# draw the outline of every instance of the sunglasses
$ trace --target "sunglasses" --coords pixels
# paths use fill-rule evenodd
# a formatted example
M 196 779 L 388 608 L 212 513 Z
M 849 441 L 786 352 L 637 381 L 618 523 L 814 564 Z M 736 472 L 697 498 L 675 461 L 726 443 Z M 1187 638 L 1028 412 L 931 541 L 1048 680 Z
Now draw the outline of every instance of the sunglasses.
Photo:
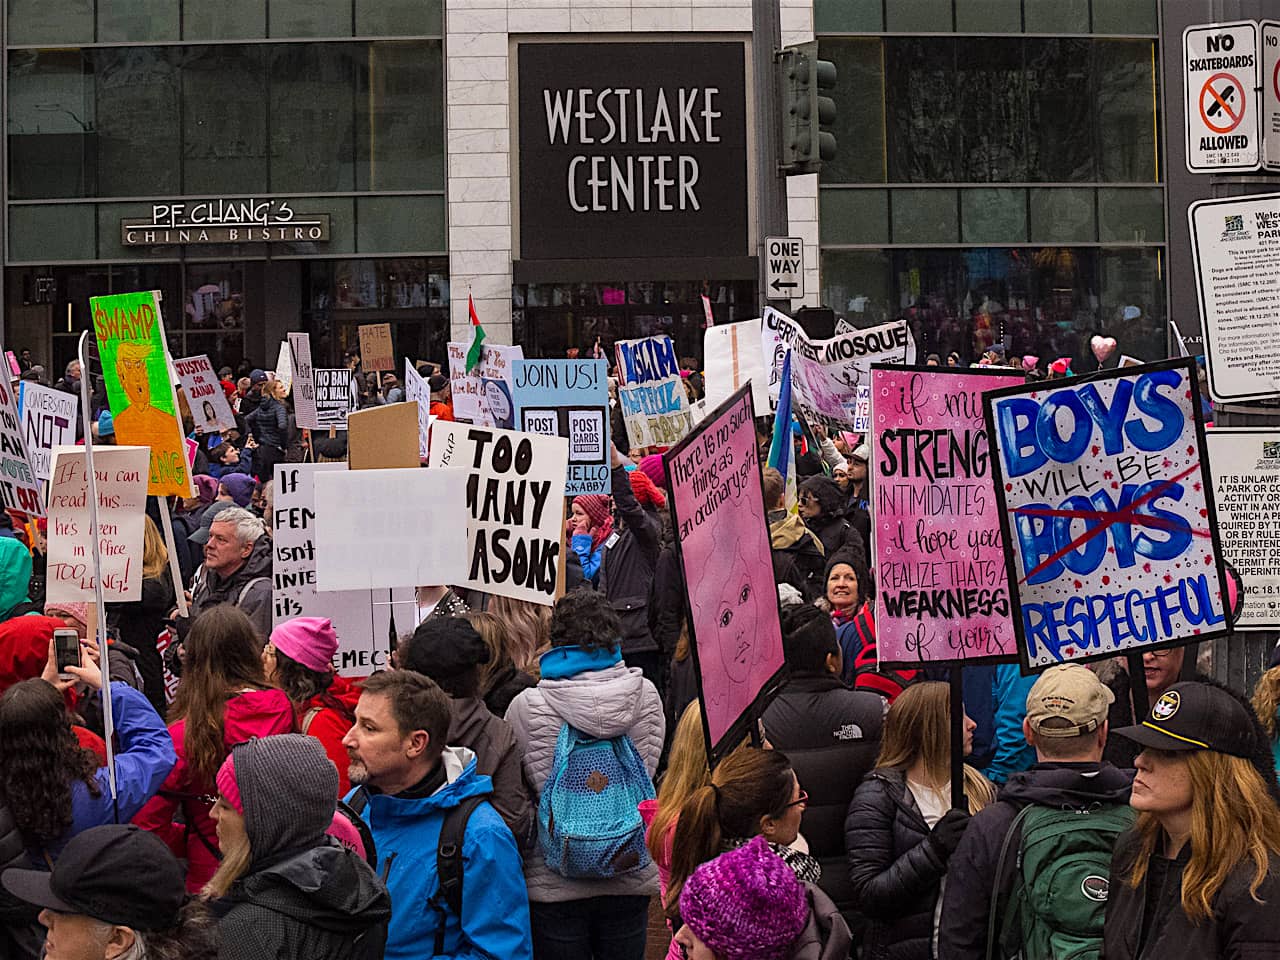
M 798 502 L 803 505 L 808 506 L 818 505 L 818 500 L 811 496 L 805 496 L 799 498 Z

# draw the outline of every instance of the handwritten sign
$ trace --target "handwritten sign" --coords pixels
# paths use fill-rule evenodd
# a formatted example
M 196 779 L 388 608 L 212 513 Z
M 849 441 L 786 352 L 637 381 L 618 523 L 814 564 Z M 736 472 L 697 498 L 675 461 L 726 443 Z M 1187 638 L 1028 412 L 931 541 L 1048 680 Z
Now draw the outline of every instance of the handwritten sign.
M 357 398 L 354 374 L 346 368 L 324 369 L 313 369 L 313 376 L 317 421 L 320 429 L 333 428 L 340 430 L 346 430 L 348 415 L 357 409 Z
M 95 599 L 95 577 L 100 574 L 104 600 L 125 602 L 140 601 L 143 578 L 142 565 L 149 451 L 142 447 L 103 446 L 94 448 L 100 570 L 95 570 L 91 545 L 86 456 L 83 447 L 59 446 L 53 454 L 48 513 L 47 600 L 92 603 Z
M 749 388 L 744 386 L 700 423 L 694 431 L 664 457 L 671 493 L 672 522 L 688 592 L 689 621 L 709 752 L 713 762 L 738 745 L 749 723 L 761 714 L 778 680 L 784 663 L 780 621 L 768 528 L 763 511 L 761 475 Z
M 203 433 L 216 433 L 235 428 L 235 418 L 220 383 L 208 357 L 204 354 L 177 360 L 174 365 L 187 398 L 192 417 L 197 430 Z
M 320 429 L 316 407 L 314 373 L 312 362 L 309 335 L 305 333 L 289 332 L 287 336 L 291 368 L 294 382 L 293 399 L 296 422 L 300 429 Z
M 25 442 L 31 465 L 37 480 L 45 483 L 51 477 L 51 453 L 55 447 L 74 444 L 76 419 L 78 415 L 79 399 L 77 395 L 43 386 L 32 381 L 19 381 L 19 406 Z
M 906 665 L 1016 658 L 1016 647 L 996 500 L 989 467 L 989 446 L 981 394 L 996 387 L 1023 383 L 1025 378 L 1014 370 L 949 371 L 939 368 L 907 368 L 877 364 L 872 367 L 870 384 L 874 413 L 872 480 L 877 595 L 875 620 L 880 663 Z
M 426 461 L 429 453 L 429 441 L 431 421 L 435 418 L 430 415 L 430 391 L 428 382 L 420 376 L 412 364 L 406 359 L 405 366 L 405 395 L 407 401 L 416 403 L 418 407 L 417 415 L 419 454 L 420 461 Z
M 292 390 L 292 370 L 288 341 L 282 341 L 279 350 L 275 372 L 275 379 L 282 384 L 286 397 Z
M 1002 389 L 983 394 L 984 410 L 993 448 L 992 466 L 1005 545 L 1013 614 L 1022 664 L 1027 670 L 1227 634 L 1223 597 L 1226 590 L 1205 448 L 1194 361 L 1174 360 L 1069 379 Z
M 391 325 L 387 323 L 360 325 L 358 331 L 361 355 L 361 363 L 363 371 L 392 371 L 396 369 L 392 340 Z
M 17 410 L 10 382 L 0 377 L 0 502 L 0 506 L 34 517 L 45 516 L 44 502 L 39 481 L 32 468 L 24 440 L 24 429 Z
M 619 380 L 618 397 L 627 434 L 632 447 L 671 446 L 684 437 L 693 428 L 693 419 L 671 337 L 661 335 L 635 340 L 616 341 L 615 347 Z
M 508 429 L 514 425 L 511 381 L 514 362 L 523 358 L 522 347 L 485 343 L 482 347 L 480 363 L 471 374 L 466 372 L 466 357 L 471 344 L 451 341 L 448 345 L 449 368 L 454 416 L 485 426 L 496 426 Z
M 520 360 L 515 362 L 513 382 L 517 425 L 521 431 L 565 438 L 569 441 L 569 458 L 565 495 L 609 494 L 611 489 L 610 413 L 606 362 L 602 360 Z

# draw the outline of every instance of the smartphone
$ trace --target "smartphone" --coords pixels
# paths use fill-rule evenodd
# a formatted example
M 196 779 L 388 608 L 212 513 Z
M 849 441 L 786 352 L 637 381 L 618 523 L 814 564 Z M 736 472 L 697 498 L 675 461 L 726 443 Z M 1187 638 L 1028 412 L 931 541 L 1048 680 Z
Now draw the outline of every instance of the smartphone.
M 65 670 L 69 666 L 82 666 L 81 646 L 77 631 L 68 627 L 54 630 L 54 642 L 56 662 L 60 679 L 69 680 L 76 678 Z

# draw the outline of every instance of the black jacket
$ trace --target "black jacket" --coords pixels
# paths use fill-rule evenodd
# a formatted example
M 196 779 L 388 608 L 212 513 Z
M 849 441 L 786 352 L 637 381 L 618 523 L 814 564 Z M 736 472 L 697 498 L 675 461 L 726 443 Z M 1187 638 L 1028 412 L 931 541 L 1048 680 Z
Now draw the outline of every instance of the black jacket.
M 159 577 L 143 579 L 140 601 L 107 605 L 109 623 L 118 628 L 121 641 L 137 651 L 136 665 L 144 685 L 144 693 L 162 717 L 167 710 L 162 661 L 156 645 L 157 639 L 175 602 L 175 594 L 167 567 Z
M 255 543 L 249 556 L 239 569 L 225 577 L 206 569 L 203 565 L 198 569 L 191 593 L 190 620 L 194 620 L 203 610 L 221 603 L 229 603 L 239 607 L 252 621 L 260 636 L 265 640 L 270 634 L 272 627 L 272 539 L 264 533 Z
M 668 657 L 675 651 L 685 614 L 685 582 L 680 561 L 673 542 L 662 546 L 656 565 L 650 596 L 648 614 L 650 632 L 659 651 Z
M 488 688 L 482 695 L 487 709 L 498 718 L 505 717 L 505 713 L 511 702 L 521 691 L 537 685 L 537 681 L 531 676 L 523 671 L 517 670 L 508 659 L 494 673 L 490 678 Z
M 622 652 L 624 657 L 632 653 L 650 653 L 659 649 L 649 626 L 648 604 L 660 549 L 660 521 L 656 513 L 648 511 L 637 502 L 625 467 L 614 467 L 612 474 L 612 492 L 615 505 L 625 527 L 611 545 L 606 541 L 598 586 L 621 617 L 623 632 Z
M 288 445 L 289 431 L 288 410 L 281 401 L 271 396 L 265 396 L 257 407 L 246 416 L 246 422 L 256 440 L 260 445 L 275 448 L 283 452 Z
M 1191 855 L 1189 843 L 1174 861 L 1158 856 L 1151 858 L 1145 878 L 1136 890 L 1126 880 L 1139 854 L 1137 833 L 1123 834 L 1113 857 L 1103 945 L 1103 960 L 1210 960 L 1217 957 L 1244 960 L 1280 957 L 1280 925 L 1277 921 L 1276 905 L 1280 900 L 1280 859 L 1272 854 L 1269 873 L 1257 892 L 1257 901 L 1249 893 L 1255 871 L 1251 858 L 1236 866 L 1214 900 L 1212 918 L 1195 924 L 1187 919 L 1180 902 L 1182 875 Z
M 41 908 L 22 901 L 0 887 L 0 956 L 8 960 L 35 960 L 42 955 L 45 930 L 37 919 Z M 0 870 L 12 867 L 32 869 L 47 869 L 43 863 L 36 865 L 30 862 L 26 847 L 8 806 L 0 804 Z
M 998 878 L 1001 904 L 1011 889 L 1016 865 L 1014 857 L 1008 858 L 1004 877 L 995 877 L 1005 836 L 1021 809 L 1030 802 L 1056 808 L 1085 808 L 1099 803 L 1128 804 L 1132 777 L 1108 763 L 1040 763 L 1010 776 L 997 801 L 974 816 L 950 862 L 939 934 L 939 960 L 984 960 L 986 953 L 987 927 L 992 895 Z
M 933 935 L 933 921 L 940 885 L 948 865 L 927 839 L 931 831 L 907 786 L 904 772 L 890 768 L 873 771 L 859 786 L 850 805 L 845 824 L 845 838 L 852 889 L 858 908 L 870 920 L 864 940 L 865 960 L 930 960 Z
M 843 516 L 824 516 L 805 522 L 821 544 L 824 556 L 829 560 L 840 549 L 846 545 L 865 556 L 866 548 L 861 536 Z

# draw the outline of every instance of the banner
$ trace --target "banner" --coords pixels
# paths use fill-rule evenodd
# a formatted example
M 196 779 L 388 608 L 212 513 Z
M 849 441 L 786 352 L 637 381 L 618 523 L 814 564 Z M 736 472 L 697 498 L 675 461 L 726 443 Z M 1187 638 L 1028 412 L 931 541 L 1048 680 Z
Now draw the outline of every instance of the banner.
M 292 392 L 292 367 L 290 361 L 290 353 L 288 341 L 282 341 L 279 350 L 275 372 L 275 379 L 281 383 L 286 396 Z
M 339 430 L 347 429 L 347 416 L 358 408 L 354 373 L 345 368 L 313 369 L 314 397 L 318 429 L 333 428 Z
M 1226 585 L 1207 464 L 1194 361 L 1173 360 L 1151 365 L 996 390 L 983 395 L 988 434 L 994 442 L 992 460 L 1020 658 L 1025 670 L 1216 637 L 1229 632 L 1224 609 Z
M 91 310 L 116 437 L 119 444 L 150 447 L 148 494 L 159 496 L 176 495 L 187 498 L 194 495 L 183 443 L 183 432 L 177 414 L 177 397 L 169 375 L 169 363 L 158 290 L 90 298 Z
M 1026 382 L 1015 370 L 914 368 L 875 364 L 870 372 L 874 421 L 871 465 L 877 598 L 875 620 L 880 664 L 958 663 L 1017 657 L 1004 555 L 989 461 L 990 446 L 983 412 L 982 393 L 993 388 Z
M 641 339 L 617 341 L 615 345 L 619 383 L 617 393 L 628 437 L 633 447 L 672 446 L 689 433 L 693 426 L 693 419 L 673 343 L 668 336 L 661 335 Z
M 361 367 L 363 371 L 395 371 L 396 367 L 393 349 L 391 327 L 389 323 L 359 325 L 358 332 L 361 356 Z
M 591 494 L 609 494 L 611 490 L 611 464 L 610 412 L 606 360 L 561 360 L 520 360 L 515 362 L 513 381 L 516 425 L 520 431 L 567 438 L 569 445 L 569 459 L 564 496 Z
M 47 482 L 51 474 L 51 456 L 54 448 L 65 445 L 74 445 L 79 403 L 78 395 L 43 386 L 29 380 L 19 382 L 19 407 L 26 447 L 32 469 L 38 481 Z
M 419 459 L 424 462 L 428 460 L 430 427 L 433 418 L 430 414 L 430 390 L 427 381 L 419 375 L 411 362 L 406 359 L 404 384 L 406 401 L 418 403 L 417 423 L 418 427 Z
M 315 387 L 309 337 L 307 333 L 289 332 L 287 336 L 291 370 L 294 382 L 293 397 L 296 425 L 301 429 L 320 429 L 315 397 Z
M 761 474 L 749 387 L 743 387 L 702 421 L 694 431 L 664 457 L 670 492 L 671 518 L 688 593 L 689 626 L 710 757 L 713 763 L 737 746 L 772 696 L 784 664 L 780 619 L 767 520 L 764 515 Z
M 149 451 L 144 447 L 94 446 L 100 572 L 103 596 L 106 602 L 129 602 L 141 600 L 143 574 L 142 565 Z M 50 601 L 95 602 L 95 571 L 91 541 L 85 448 L 61 445 L 53 452 L 48 511 L 46 599 Z
M 477 424 L 511 429 L 514 425 L 511 381 L 514 362 L 523 358 L 523 349 L 517 346 L 483 344 L 480 363 L 470 375 L 466 371 L 466 357 L 471 344 L 451 341 L 448 345 L 449 370 L 454 415 L 459 419 L 470 420 Z
M 1240 574 L 1243 585 L 1243 610 L 1233 625 L 1236 630 L 1270 630 L 1280 628 L 1280 429 L 1216 428 L 1206 431 L 1208 462 L 1212 477 L 1223 559 Z
M 704 335 L 704 381 L 706 406 L 712 409 L 727 399 L 738 389 L 749 381 L 752 387 L 753 408 L 757 416 L 767 416 L 771 411 L 768 376 L 766 372 L 761 351 L 758 346 L 761 342 L 761 320 L 759 318 L 708 328 Z
M 39 481 L 32 467 L 24 440 L 24 428 L 16 407 L 15 398 L 7 379 L 0 377 L 0 502 L 0 507 L 11 509 L 31 517 L 45 516 L 44 500 Z
M 235 419 L 220 382 L 207 355 L 200 355 L 175 361 L 175 368 L 186 396 L 196 430 L 207 435 L 236 428 Z
M 301 616 L 330 618 L 340 641 L 332 663 L 339 676 L 362 677 L 390 666 L 387 659 L 393 624 L 397 633 L 411 633 L 416 625 L 416 600 L 413 588 L 319 592 L 315 588 L 315 473 L 346 468 L 342 463 L 276 464 L 272 523 L 273 537 L 273 625 Z
M 763 362 L 768 373 L 771 402 L 776 405 L 783 358 L 789 346 L 792 351 L 793 405 L 810 424 L 822 424 L 830 429 L 866 432 L 869 428 L 870 386 L 871 363 L 910 364 L 915 362 L 915 346 L 905 320 L 896 320 L 873 328 L 840 333 L 828 340 L 812 341 L 797 323 L 774 309 L 766 308 L 762 322 Z
M 549 437 L 437 420 L 432 429 L 429 474 L 445 468 L 462 468 L 466 475 L 467 544 L 464 577 L 443 582 L 547 605 L 555 602 L 564 528 L 564 489 L 568 457 L 568 441 L 561 437 Z M 456 530 L 457 513 L 438 529 Z

